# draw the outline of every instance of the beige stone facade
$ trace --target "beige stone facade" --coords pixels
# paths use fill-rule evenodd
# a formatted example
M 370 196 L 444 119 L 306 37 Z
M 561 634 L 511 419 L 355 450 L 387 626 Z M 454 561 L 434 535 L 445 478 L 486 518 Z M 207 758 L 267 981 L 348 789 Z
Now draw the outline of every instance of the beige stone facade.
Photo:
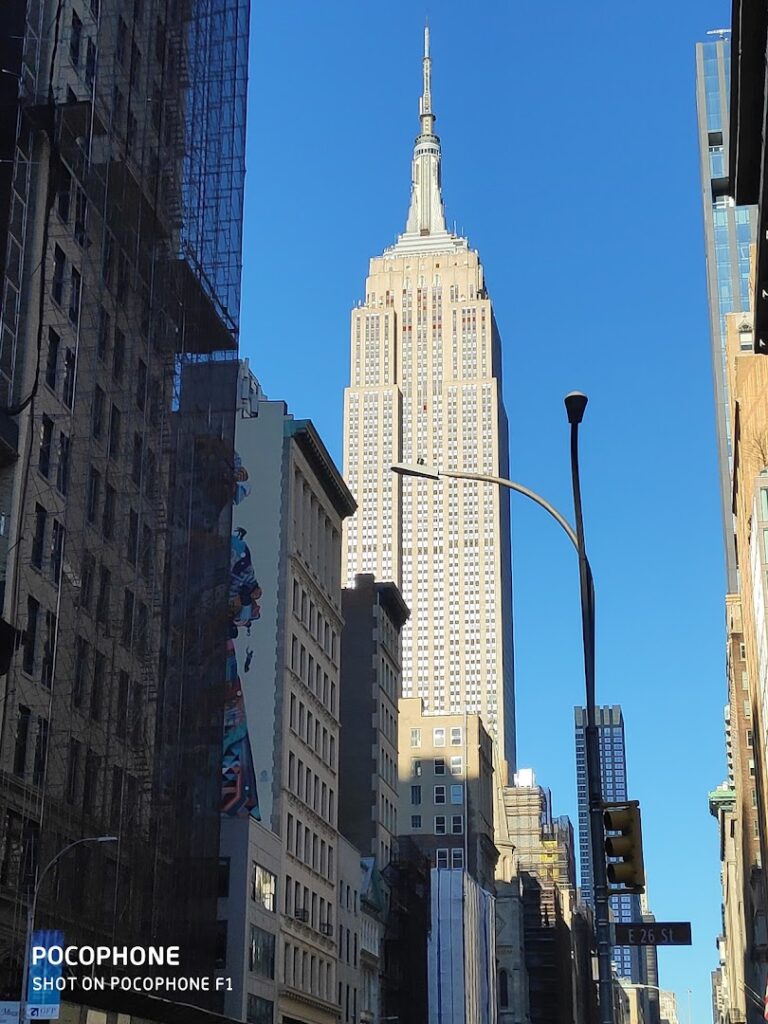
M 495 866 L 498 854 L 493 843 L 493 774 L 490 738 L 477 714 L 452 715 L 426 714 L 420 698 L 403 698 L 399 703 L 399 762 L 401 835 L 409 835 L 429 858 L 433 867 L 465 868 L 484 889 L 493 892 Z
M 343 576 L 347 585 L 361 572 L 396 581 L 412 614 L 403 631 L 403 694 L 422 697 L 428 712 L 479 714 L 511 764 L 514 760 L 514 700 L 511 655 L 511 577 L 508 493 L 488 484 L 425 481 L 395 476 L 389 467 L 400 461 L 502 476 L 508 475 L 507 424 L 502 398 L 500 340 L 479 257 L 466 240 L 446 230 L 440 190 L 440 147 L 431 110 L 431 64 L 426 55 L 421 113 L 422 130 L 414 150 L 411 204 L 406 230 L 392 247 L 370 261 L 364 301 L 351 313 L 350 383 L 344 400 L 344 475 L 358 503 L 358 512 L 345 525 Z

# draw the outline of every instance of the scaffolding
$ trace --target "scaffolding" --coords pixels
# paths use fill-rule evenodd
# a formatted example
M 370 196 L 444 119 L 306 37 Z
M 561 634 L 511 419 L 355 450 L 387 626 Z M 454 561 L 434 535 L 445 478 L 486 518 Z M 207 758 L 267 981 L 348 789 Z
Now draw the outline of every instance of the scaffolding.
M 173 926 L 189 940 L 185 971 L 207 961 L 215 934 L 219 796 L 217 763 L 221 746 L 231 499 L 220 502 L 226 465 L 232 482 L 239 323 L 249 4 L 241 0 L 7 0 L 0 15 L 6 72 L 15 74 L 15 97 L 0 87 L 4 127 L 0 128 L 0 272 L 0 591 L 3 623 L 19 638 L 0 686 L 0 992 L 13 999 L 18 992 L 27 902 L 38 871 L 67 843 L 87 836 L 116 835 L 116 844 L 82 844 L 59 864 L 42 891 L 37 923 L 43 927 L 55 904 L 57 924 L 72 941 L 147 941 Z M 210 363 L 219 390 L 204 402 L 184 398 L 184 366 Z M 194 543 L 207 535 L 204 567 Z M 189 462 L 207 451 L 215 461 Z M 201 492 L 214 490 L 206 511 Z

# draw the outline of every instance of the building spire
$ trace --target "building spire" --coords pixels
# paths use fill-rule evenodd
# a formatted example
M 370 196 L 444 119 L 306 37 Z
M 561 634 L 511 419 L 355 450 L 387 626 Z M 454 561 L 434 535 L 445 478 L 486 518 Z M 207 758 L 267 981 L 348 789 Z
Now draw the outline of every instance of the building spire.
M 415 141 L 412 169 L 411 197 L 405 235 L 427 236 L 446 233 L 445 216 L 441 193 L 441 154 L 440 141 L 434 130 L 435 116 L 432 110 L 430 41 L 429 26 L 425 25 L 424 33 L 423 86 L 419 107 L 420 124 L 421 130 Z

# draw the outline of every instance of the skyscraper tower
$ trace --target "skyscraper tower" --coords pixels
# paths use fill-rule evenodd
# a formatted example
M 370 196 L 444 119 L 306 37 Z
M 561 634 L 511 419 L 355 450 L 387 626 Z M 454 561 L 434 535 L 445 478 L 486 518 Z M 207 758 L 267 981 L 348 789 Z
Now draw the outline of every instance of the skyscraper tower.
M 405 231 L 393 246 L 371 260 L 364 299 L 351 316 L 351 375 L 344 408 L 344 474 L 358 502 L 358 513 L 345 523 L 344 576 L 349 586 L 358 572 L 397 581 L 412 614 L 403 631 L 403 690 L 405 696 L 422 696 L 427 712 L 478 712 L 513 768 L 515 752 L 509 497 L 495 486 L 455 481 L 439 483 L 394 476 L 391 463 L 423 461 L 433 466 L 504 476 L 508 475 L 508 430 L 501 389 L 501 344 L 479 257 L 465 239 L 447 231 L 441 189 L 441 150 L 432 105 L 429 33 L 426 28 L 419 132 L 414 147 L 410 204 Z
M 596 713 L 599 738 L 600 767 L 603 798 L 607 803 L 628 800 L 624 724 L 621 706 L 598 706 Z M 580 885 L 584 902 L 594 905 L 593 863 L 590 843 L 589 806 L 586 763 L 585 732 L 587 721 L 586 709 L 578 706 L 575 710 L 575 729 L 579 832 Z M 615 946 L 614 957 L 618 975 L 635 983 L 646 983 L 645 965 L 640 956 L 639 948 Z M 609 898 L 615 922 L 642 921 L 642 910 L 639 895 L 623 893 Z

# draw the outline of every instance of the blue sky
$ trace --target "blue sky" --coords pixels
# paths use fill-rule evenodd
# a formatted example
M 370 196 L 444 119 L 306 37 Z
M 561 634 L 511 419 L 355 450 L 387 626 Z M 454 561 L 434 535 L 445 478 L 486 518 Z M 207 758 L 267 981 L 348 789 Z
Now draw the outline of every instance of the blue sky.
M 340 463 L 343 389 L 348 379 L 349 311 L 363 294 L 367 262 L 403 230 L 409 191 L 410 154 L 417 127 L 422 25 L 428 12 L 432 31 L 434 101 L 443 148 L 443 181 L 447 215 L 480 251 L 503 339 L 505 399 L 510 423 L 512 475 L 572 514 L 563 395 L 579 388 L 591 397 L 582 434 L 582 471 L 588 546 L 598 589 L 598 700 L 625 708 L 630 793 L 642 802 L 650 905 L 660 920 L 693 920 L 694 946 L 660 953 L 661 984 L 678 991 L 682 1021 L 687 1021 L 687 989 L 692 988 L 694 1024 L 711 1021 L 710 972 L 715 965 L 720 902 L 717 828 L 707 810 L 707 792 L 724 778 L 723 707 L 725 701 L 722 563 L 696 133 L 693 47 L 711 30 L 728 24 L 730 5 L 722 0 L 590 4 L 443 0 L 441 4 L 289 1 L 253 4 L 242 348 L 269 397 L 286 399 L 295 415 L 312 418 Z M 552 789 L 556 812 L 576 817 L 572 709 L 583 694 L 576 562 L 567 541 L 537 508 L 513 502 L 519 765 L 535 767 L 539 781 Z

